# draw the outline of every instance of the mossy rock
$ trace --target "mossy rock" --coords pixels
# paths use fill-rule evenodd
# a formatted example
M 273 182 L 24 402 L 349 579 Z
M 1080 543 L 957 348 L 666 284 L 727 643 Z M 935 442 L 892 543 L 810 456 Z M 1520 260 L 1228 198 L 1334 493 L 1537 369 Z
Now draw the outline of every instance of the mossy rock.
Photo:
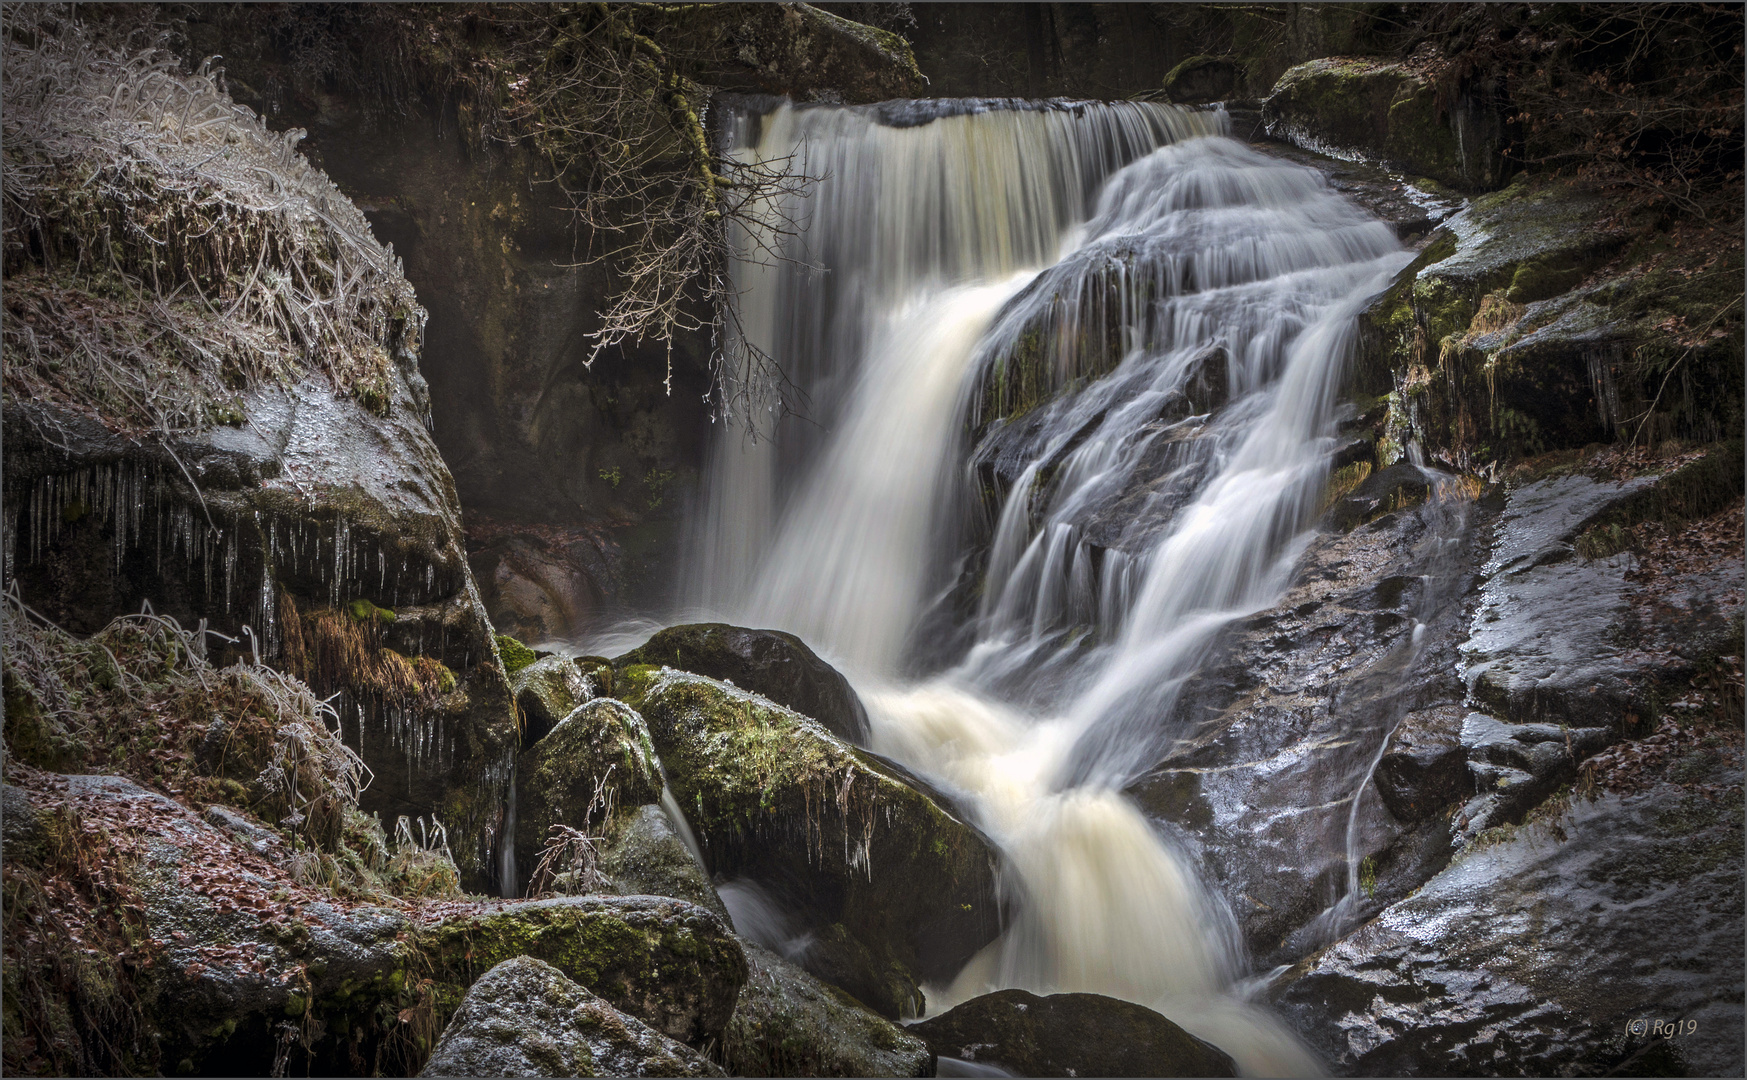
M 1326 57 L 1295 66 L 1281 76 L 1263 105 L 1262 116 L 1269 133 L 1303 147 L 1339 157 L 1380 163 L 1463 190 L 1484 190 L 1497 186 L 1504 178 L 1499 126 L 1487 115 L 1463 108 L 1440 109 L 1436 87 L 1412 63 L 1361 57 Z
M 661 896 L 685 900 L 713 911 L 731 922 L 729 914 L 713 884 L 674 827 L 663 808 L 657 805 L 644 805 L 627 814 L 610 844 L 602 854 L 599 868 L 620 894 Z
M 420 931 L 417 944 L 430 961 L 439 994 L 457 1002 L 478 975 L 505 960 L 526 955 L 545 961 L 587 989 L 669 1037 L 699 1048 L 720 1040 L 748 971 L 744 955 L 724 920 L 712 912 L 680 900 L 646 896 L 602 897 L 561 897 L 510 904 L 443 922 Z
M 1406 439 L 1417 439 L 1427 453 L 1474 471 L 1619 437 L 1710 442 L 1739 432 L 1742 412 L 1741 341 L 1738 290 L 1740 255 L 1671 247 L 1655 214 L 1619 196 L 1562 181 L 1525 175 L 1504 189 L 1475 198 L 1466 211 L 1452 218 L 1361 316 L 1361 346 L 1354 368 L 1354 387 L 1362 393 L 1393 395 L 1387 451 L 1380 445 L 1380 465 L 1392 464 Z M 1667 373 L 1679 368 L 1682 392 L 1664 392 Z M 1676 328 L 1714 327 L 1701 339 Z
M 838 739 L 817 722 L 754 694 L 696 675 L 664 670 L 651 676 L 643 695 L 643 713 L 675 797 L 688 816 L 713 874 L 779 883 L 821 928 L 838 923 L 879 960 L 906 968 L 912 983 L 949 978 L 998 933 L 1001 920 L 994 889 L 992 847 L 978 831 L 954 816 L 941 799 L 924 791 L 896 764 Z
M 1107 1076 L 1148 1077 L 1229 1077 L 1237 1075 L 1234 1062 L 1225 1052 L 1193 1036 L 1160 1014 L 1137 1004 L 1095 994 L 1075 993 L 1039 997 L 1022 990 L 1004 990 L 973 999 L 907 1030 L 927 1041 L 936 1055 L 994 1065 L 1014 1075 L 1036 1077 Z
M 1230 58 L 1207 55 L 1194 55 L 1180 62 L 1164 78 L 1160 86 L 1171 102 L 1178 104 L 1200 104 L 1226 100 L 1233 95 L 1241 74 L 1236 64 Z
M 575 707 L 547 736 L 518 758 L 516 847 L 519 881 L 529 881 L 552 825 L 563 824 L 596 836 L 611 824 L 600 809 L 591 816 L 589 808 L 599 786 L 611 790 L 612 803 L 620 812 L 659 802 L 662 787 L 661 766 L 642 718 L 629 706 L 614 699 L 598 698 Z
M 534 651 L 521 642 L 507 635 L 499 634 L 494 637 L 503 664 L 505 677 L 513 679 L 524 669 L 535 663 L 538 658 Z
M 723 1070 L 691 1048 L 668 1037 L 620 1011 L 539 959 L 525 956 L 502 961 L 472 985 L 442 1035 L 421 1076 L 495 1076 L 602 1077 L 619 1076 L 722 1076 Z
M 758 1077 L 808 1076 L 819 1077 L 919 1077 L 934 1075 L 935 1059 L 924 1041 L 871 1011 L 856 999 L 756 944 L 743 941 L 750 971 L 725 1037 L 725 1063 L 735 1076 Z
M 866 709 L 845 677 L 820 658 L 796 635 L 774 630 L 755 630 L 714 623 L 676 626 L 662 630 L 637 649 L 614 660 L 615 668 L 645 665 L 662 665 L 724 681 L 762 696 L 819 722 L 830 732 L 850 742 L 863 745 L 869 736 Z
M 546 656 L 520 669 L 511 681 L 511 690 L 523 720 L 523 748 L 531 746 L 546 736 L 556 725 L 576 708 L 599 693 L 590 677 L 585 675 L 575 662 L 563 656 Z

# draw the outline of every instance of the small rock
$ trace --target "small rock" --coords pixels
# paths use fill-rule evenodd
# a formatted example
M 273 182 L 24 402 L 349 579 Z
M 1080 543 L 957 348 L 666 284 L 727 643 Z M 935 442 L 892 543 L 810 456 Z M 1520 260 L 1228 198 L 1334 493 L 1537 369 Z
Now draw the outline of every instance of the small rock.
M 543 961 L 525 955 L 497 964 L 468 990 L 421 1075 L 426 1076 L 545 1076 L 554 1077 L 651 1076 L 723 1076 L 722 1070 L 697 1052 L 619 1011 Z
M 908 1031 L 923 1038 L 936 1056 L 996 1065 L 1016 1075 L 1036 1077 L 1099 1076 L 1158 1077 L 1235 1077 L 1235 1064 L 1226 1053 L 1195 1037 L 1165 1017 L 1143 1006 L 1096 994 L 1074 993 L 1041 997 L 1012 988 L 974 998 L 937 1017 L 909 1026 Z

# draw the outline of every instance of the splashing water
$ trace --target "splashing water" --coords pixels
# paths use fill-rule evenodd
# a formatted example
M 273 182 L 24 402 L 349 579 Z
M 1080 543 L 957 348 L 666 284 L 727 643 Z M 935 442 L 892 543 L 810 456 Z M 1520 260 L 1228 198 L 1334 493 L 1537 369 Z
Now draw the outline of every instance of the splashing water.
M 1230 620 L 1271 605 L 1286 586 L 1326 479 L 1336 394 L 1359 303 L 1406 259 L 1391 232 L 1329 191 L 1318 173 L 1267 158 L 1223 137 L 1224 114 L 1129 104 L 1037 107 L 1013 103 L 895 103 L 862 109 L 788 107 L 735 121 L 735 154 L 794 160 L 821 180 L 809 203 L 780 208 L 794 228 L 741 236 L 742 330 L 797 382 L 815 425 L 783 420 L 756 443 L 735 428 L 720 432 L 691 565 L 693 602 L 732 621 L 795 631 L 852 676 L 869 709 L 875 747 L 964 795 L 1004 857 L 1003 886 L 1019 894 L 1016 921 L 948 986 L 929 990 L 931 1011 L 1000 987 L 1104 993 L 1149 1005 L 1231 1054 L 1246 1074 L 1315 1073 L 1317 1064 L 1285 1029 L 1242 997 L 1243 955 L 1232 916 L 1121 789 L 1171 747 L 1175 695 Z M 982 506 L 988 563 L 965 574 L 966 528 Z M 959 661 L 948 669 L 936 625 L 956 610 Z M 1047 377 L 1018 396 L 1019 372 Z M 965 417 L 979 430 L 974 455 L 965 444 Z M 762 248 L 791 261 L 767 265 L 752 257 Z

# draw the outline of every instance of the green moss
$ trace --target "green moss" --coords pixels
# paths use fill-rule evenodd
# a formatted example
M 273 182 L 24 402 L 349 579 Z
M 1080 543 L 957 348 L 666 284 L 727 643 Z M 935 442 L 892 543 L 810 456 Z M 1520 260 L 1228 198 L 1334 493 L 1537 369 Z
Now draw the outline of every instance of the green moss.
M 613 682 L 616 697 L 636 709 L 641 709 L 644 698 L 649 688 L 662 670 L 659 665 L 630 665 L 616 673 Z
M 1569 258 L 1561 256 L 1544 256 L 1525 260 L 1517 266 L 1504 298 L 1513 303 L 1525 304 L 1563 294 L 1582 282 L 1589 268 L 1581 263 L 1574 264 Z
M 376 621 L 391 623 L 397 619 L 393 610 L 377 606 L 365 597 L 352 600 L 345 608 L 353 620 L 362 623 Z
M 529 648 L 509 635 L 497 634 L 495 638 L 504 667 L 506 677 L 513 677 L 519 672 L 536 661 L 537 655 Z

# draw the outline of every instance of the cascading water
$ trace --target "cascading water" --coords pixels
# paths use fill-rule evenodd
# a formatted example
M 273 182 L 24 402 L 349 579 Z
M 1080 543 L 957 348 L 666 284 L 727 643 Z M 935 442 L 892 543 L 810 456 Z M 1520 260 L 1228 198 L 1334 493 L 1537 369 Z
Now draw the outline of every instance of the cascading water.
M 1150 1005 L 1228 1051 L 1248 1073 L 1314 1072 L 1315 1063 L 1238 989 L 1242 961 L 1231 917 L 1120 789 L 1171 745 L 1173 698 L 1226 622 L 1269 605 L 1285 587 L 1327 474 L 1336 392 L 1359 300 L 1405 259 L 1391 231 L 1334 195 L 1315 172 L 1269 159 L 1223 137 L 1224 114 L 1131 104 L 1033 107 L 1009 103 L 915 103 L 858 109 L 790 108 L 735 120 L 735 154 L 789 159 L 819 180 L 811 199 L 776 208 L 790 228 L 747 232 L 736 269 L 746 342 L 766 350 L 806 395 L 810 424 L 784 420 L 756 442 L 736 426 L 720 433 L 690 590 L 695 604 L 735 622 L 792 630 L 845 669 L 868 703 L 875 747 L 963 794 L 1006 858 L 1005 884 L 1024 895 L 1016 922 L 949 986 L 929 991 L 932 1011 L 998 987 L 1105 993 Z M 966 512 L 979 496 L 991 500 L 987 563 L 956 667 L 917 654 L 924 614 L 953 609 Z M 970 476 L 962 437 L 967 415 L 981 429 Z

